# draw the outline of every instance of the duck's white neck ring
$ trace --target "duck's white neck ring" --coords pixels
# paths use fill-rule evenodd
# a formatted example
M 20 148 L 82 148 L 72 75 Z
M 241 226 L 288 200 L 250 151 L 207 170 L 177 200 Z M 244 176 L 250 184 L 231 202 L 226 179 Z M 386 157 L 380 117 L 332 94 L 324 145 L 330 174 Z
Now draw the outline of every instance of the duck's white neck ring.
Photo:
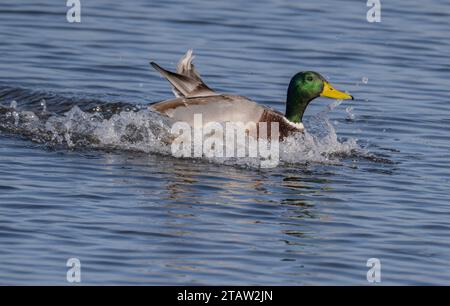
M 300 130 L 304 130 L 304 126 L 303 123 L 295 123 L 290 121 L 286 119 L 286 122 L 291 126 L 295 128 Z

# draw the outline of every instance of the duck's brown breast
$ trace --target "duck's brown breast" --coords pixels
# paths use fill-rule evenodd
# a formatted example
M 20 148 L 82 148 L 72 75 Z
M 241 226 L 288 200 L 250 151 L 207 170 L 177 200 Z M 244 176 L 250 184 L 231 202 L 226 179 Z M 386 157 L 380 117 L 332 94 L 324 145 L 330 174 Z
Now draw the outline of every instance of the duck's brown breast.
M 272 110 L 266 109 L 261 116 L 259 122 L 267 122 L 267 139 L 271 138 L 272 131 L 271 130 L 271 122 L 278 122 L 279 126 L 279 140 L 281 141 L 290 135 L 294 133 L 304 132 L 304 129 L 296 126 L 290 123 L 282 114 Z M 259 128 L 258 124 L 258 138 L 260 137 Z

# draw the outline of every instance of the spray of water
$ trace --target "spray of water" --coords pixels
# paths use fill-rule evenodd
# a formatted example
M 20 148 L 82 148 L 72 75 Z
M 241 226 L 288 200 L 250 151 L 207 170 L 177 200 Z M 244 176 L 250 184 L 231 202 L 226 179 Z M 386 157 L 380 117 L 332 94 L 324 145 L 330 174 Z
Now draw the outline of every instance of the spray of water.
M 135 151 L 171 155 L 171 143 L 174 136 L 169 132 L 173 123 L 166 117 L 145 108 L 130 110 L 124 110 L 110 116 L 106 116 L 98 110 L 84 111 L 77 106 L 72 107 L 69 111 L 62 114 L 48 114 L 45 99 L 40 104 L 40 112 L 22 111 L 17 111 L 17 102 L 13 101 L 7 111 L 0 112 L 0 129 L 7 132 L 26 136 L 35 141 L 52 146 L 64 146 L 70 149 L 109 149 L 128 151 Z M 303 134 L 292 135 L 280 143 L 280 161 L 279 165 L 301 163 L 336 163 L 339 159 L 363 151 L 355 139 L 339 140 L 333 125 L 327 118 L 327 113 L 340 105 L 343 101 L 336 101 L 323 111 L 310 119 L 307 131 Z M 259 167 L 261 163 L 261 158 L 231 158 L 201 157 L 205 161 L 221 164 L 254 167 Z

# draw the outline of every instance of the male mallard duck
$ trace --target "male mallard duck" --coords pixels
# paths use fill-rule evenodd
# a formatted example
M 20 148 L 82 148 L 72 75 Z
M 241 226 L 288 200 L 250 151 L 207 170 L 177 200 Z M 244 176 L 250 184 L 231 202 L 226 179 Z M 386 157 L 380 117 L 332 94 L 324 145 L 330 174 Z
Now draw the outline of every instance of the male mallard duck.
M 206 85 L 201 79 L 192 62 L 194 57 L 190 49 L 180 60 L 177 66 L 177 73 L 167 71 L 154 62 L 150 64 L 169 81 L 173 87 L 173 91 L 177 98 L 160 102 L 150 105 L 151 109 L 160 112 L 177 121 L 183 121 L 193 125 L 194 114 L 202 114 L 203 123 L 212 122 L 241 122 L 245 123 L 252 122 L 256 123 L 263 122 L 278 122 L 280 139 L 284 138 L 293 133 L 305 131 L 302 121 L 305 110 L 310 102 L 319 96 L 337 99 L 354 99 L 351 95 L 334 89 L 319 73 L 310 71 L 297 73 L 291 80 L 288 88 L 285 115 L 242 96 L 217 93 Z

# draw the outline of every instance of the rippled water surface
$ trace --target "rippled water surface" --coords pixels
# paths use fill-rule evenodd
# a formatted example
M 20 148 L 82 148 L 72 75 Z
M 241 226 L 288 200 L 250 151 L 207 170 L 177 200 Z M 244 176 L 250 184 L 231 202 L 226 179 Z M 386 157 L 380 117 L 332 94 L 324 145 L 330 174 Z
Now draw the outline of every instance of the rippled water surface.
M 255 285 L 366 284 L 367 259 L 380 258 L 383 284 L 450 284 L 450 199 L 449 195 L 450 103 L 449 73 L 450 69 L 450 4 L 446 1 L 382 1 L 382 23 L 367 23 L 365 1 L 225 1 L 118 1 L 82 1 L 81 24 L 67 23 L 65 2 L 1 0 L 0 13 L 0 284 L 66 284 L 66 261 L 73 256 L 82 262 L 82 284 L 217 284 Z M 169 85 L 147 64 L 151 59 L 171 69 L 188 48 L 195 49 L 197 67 L 208 85 L 220 91 L 240 94 L 283 112 L 287 84 L 293 74 L 304 69 L 321 72 L 337 87 L 351 92 L 357 100 L 340 104 L 323 98 L 313 101 L 306 114 L 306 137 L 291 138 L 281 145 L 280 165 L 266 170 L 249 160 L 175 159 L 164 141 L 168 124 L 165 118 L 146 109 L 146 104 L 172 97 Z

